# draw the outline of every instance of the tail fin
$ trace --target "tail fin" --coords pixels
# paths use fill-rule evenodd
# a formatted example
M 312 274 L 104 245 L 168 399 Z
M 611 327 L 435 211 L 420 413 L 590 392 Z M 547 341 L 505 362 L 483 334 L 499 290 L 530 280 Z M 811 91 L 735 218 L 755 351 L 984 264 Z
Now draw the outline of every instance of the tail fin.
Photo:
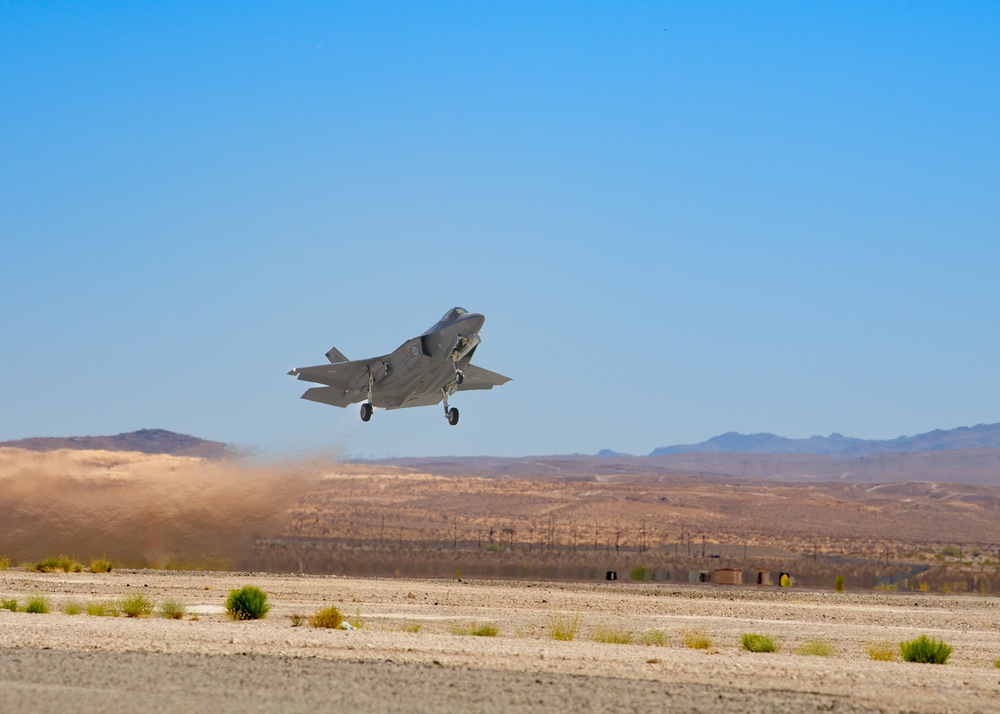
M 326 354 L 327 359 L 334 364 L 341 363 L 350 361 L 336 348 L 332 347 Z

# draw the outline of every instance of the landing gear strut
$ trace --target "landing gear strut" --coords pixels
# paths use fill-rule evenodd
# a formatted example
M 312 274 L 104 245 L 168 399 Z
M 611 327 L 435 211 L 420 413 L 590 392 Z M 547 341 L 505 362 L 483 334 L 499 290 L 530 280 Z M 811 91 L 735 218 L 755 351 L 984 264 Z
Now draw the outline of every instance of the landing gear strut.
M 453 407 L 449 407 L 448 397 L 449 395 L 449 390 L 447 387 L 442 389 L 444 400 L 444 407 L 445 417 L 450 425 L 455 426 L 459 420 L 459 412 L 457 408 Z
M 373 406 L 372 395 L 374 379 L 369 370 L 368 379 L 368 387 L 367 400 L 361 404 L 360 415 L 363 422 L 367 422 L 371 419 L 373 412 Z

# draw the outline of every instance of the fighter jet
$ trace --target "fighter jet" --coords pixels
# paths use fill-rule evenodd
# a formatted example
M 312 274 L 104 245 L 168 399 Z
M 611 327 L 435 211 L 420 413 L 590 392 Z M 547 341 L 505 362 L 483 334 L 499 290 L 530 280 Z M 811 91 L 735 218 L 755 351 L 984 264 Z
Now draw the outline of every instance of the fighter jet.
M 451 426 L 459 421 L 459 409 L 449 406 L 449 397 L 457 391 L 490 389 L 508 382 L 509 378 L 471 364 L 471 360 L 481 341 L 479 334 L 486 318 L 482 315 L 455 307 L 424 333 L 405 342 L 392 353 L 369 359 L 350 361 L 335 347 L 325 354 L 330 364 L 292 369 L 288 374 L 301 380 L 326 385 L 308 389 L 301 397 L 305 399 L 341 407 L 361 401 L 360 418 L 366 422 L 371 419 L 374 407 L 393 409 L 437 404 L 443 400 L 445 416 Z

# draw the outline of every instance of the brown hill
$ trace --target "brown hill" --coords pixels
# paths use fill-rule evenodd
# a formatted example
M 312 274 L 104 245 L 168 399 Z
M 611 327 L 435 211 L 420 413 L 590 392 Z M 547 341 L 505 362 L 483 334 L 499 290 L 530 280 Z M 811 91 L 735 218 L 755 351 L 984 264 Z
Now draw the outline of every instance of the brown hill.
M 231 454 L 231 449 L 224 443 L 206 440 L 161 429 L 142 429 L 137 431 L 108 436 L 46 437 L 36 437 L 4 442 L 0 442 L 0 447 L 6 447 L 45 452 L 67 449 L 74 450 L 89 450 L 162 454 L 217 459 Z

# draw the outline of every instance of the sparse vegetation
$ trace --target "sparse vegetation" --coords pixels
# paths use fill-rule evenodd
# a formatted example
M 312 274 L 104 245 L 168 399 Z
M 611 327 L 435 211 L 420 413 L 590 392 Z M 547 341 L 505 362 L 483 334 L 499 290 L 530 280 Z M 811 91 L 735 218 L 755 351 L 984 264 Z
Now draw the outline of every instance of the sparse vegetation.
M 103 602 L 96 602 L 88 603 L 86 607 L 86 615 L 102 617 L 106 616 L 113 617 L 118 617 L 120 614 L 120 608 L 118 603 L 113 601 L 107 601 Z
M 225 605 L 230 617 L 235 620 L 246 620 L 259 619 L 265 617 L 271 606 L 267 603 L 267 594 L 257 587 L 248 585 L 240 589 L 233 589 L 227 598 Z
M 36 614 L 45 614 L 50 612 L 50 605 L 48 599 L 41 595 L 35 595 L 30 597 L 23 609 L 24 612 Z
M 0 571 L 6 571 L 10 566 L 10 561 L 9 557 L 5 556 L 0 556 Z
M 643 643 L 650 646 L 666 646 L 666 633 L 661 630 L 654 629 L 643 634 L 640 638 Z
M 682 629 L 682 641 L 686 648 L 709 650 L 713 645 L 713 640 L 704 629 L 700 628 Z
M 743 633 L 741 636 L 741 644 L 744 649 L 751 652 L 764 653 L 777 652 L 780 646 L 770 637 L 765 635 L 754 633 Z
M 5 599 L 0 602 L 0 609 L 5 609 L 14 612 L 18 612 L 18 603 L 16 599 Z
M 121 611 L 128 617 L 147 617 L 153 612 L 154 606 L 152 602 L 142 593 L 123 599 L 121 603 Z
M 993 667 L 996 668 L 1000 668 L 1000 659 L 997 659 L 993 661 Z
M 780 587 L 785 588 L 790 587 L 792 582 L 790 576 L 786 574 L 782 574 L 780 577 L 779 582 Z
M 412 633 L 418 633 L 422 627 L 420 623 L 409 622 L 411 623 L 404 623 L 401 628 L 402 631 Z
M 580 618 L 579 614 L 570 615 L 560 615 L 554 614 L 549 617 L 550 633 L 552 639 L 562 641 L 572 641 L 575 637 L 579 630 L 580 624 Z
M 346 621 L 355 629 L 362 629 L 365 625 L 365 621 L 361 616 L 360 609 L 356 609 L 354 616 L 350 618 L 346 618 Z
M 597 642 L 612 644 L 628 644 L 632 642 L 633 638 L 633 633 L 632 631 L 603 626 L 599 626 L 592 631 L 592 639 Z
M 953 650 L 953 648 L 937 638 L 929 638 L 923 634 L 913 640 L 901 642 L 899 646 L 903 660 L 909 662 L 937 664 L 945 664 Z
M 337 606 L 330 606 L 320 610 L 309 617 L 309 626 L 316 628 L 336 629 L 340 627 L 343 621 L 343 617 Z
M 868 643 L 863 647 L 870 660 L 881 661 L 892 661 L 896 659 L 897 655 L 897 647 L 892 643 L 888 641 L 882 641 Z
M 834 586 L 836 592 L 844 592 L 844 579 L 843 575 L 837 575 L 835 578 L 835 582 Z
M 961 552 L 959 548 L 953 545 L 946 545 L 938 551 L 937 556 L 938 559 L 951 558 L 958 558 L 961 556 Z
M 58 555 L 60 556 L 47 558 L 33 565 L 32 569 L 42 572 L 80 572 L 84 569 L 82 564 L 65 555 Z
M 817 639 L 813 639 L 801 645 L 796 651 L 797 654 L 805 656 L 813 656 L 828 657 L 834 655 L 834 649 L 828 642 Z
M 886 592 L 893 592 L 897 590 L 896 584 L 887 582 L 880 582 L 875 585 L 875 589 L 879 591 Z
M 655 573 L 653 569 L 643 566 L 634 567 L 630 572 L 630 578 L 634 581 L 650 581 L 654 580 Z
M 167 600 L 160 604 L 158 615 L 167 619 L 175 619 L 179 620 L 183 618 L 186 613 L 186 608 L 182 601 L 176 600 Z
M 488 624 L 477 625 L 474 621 L 468 626 L 454 625 L 448 629 L 453 634 L 463 636 L 495 637 L 500 633 L 496 625 Z
M 103 557 L 92 559 L 90 563 L 90 572 L 95 573 L 107 573 L 112 571 L 113 565 L 110 560 Z
M 70 601 L 65 603 L 63 607 L 63 612 L 64 614 L 73 616 L 81 614 L 84 610 L 83 606 L 79 603 L 75 601 Z
M 299 627 L 308 619 L 303 616 L 299 614 L 294 614 L 290 616 L 291 626 L 294 627 Z

